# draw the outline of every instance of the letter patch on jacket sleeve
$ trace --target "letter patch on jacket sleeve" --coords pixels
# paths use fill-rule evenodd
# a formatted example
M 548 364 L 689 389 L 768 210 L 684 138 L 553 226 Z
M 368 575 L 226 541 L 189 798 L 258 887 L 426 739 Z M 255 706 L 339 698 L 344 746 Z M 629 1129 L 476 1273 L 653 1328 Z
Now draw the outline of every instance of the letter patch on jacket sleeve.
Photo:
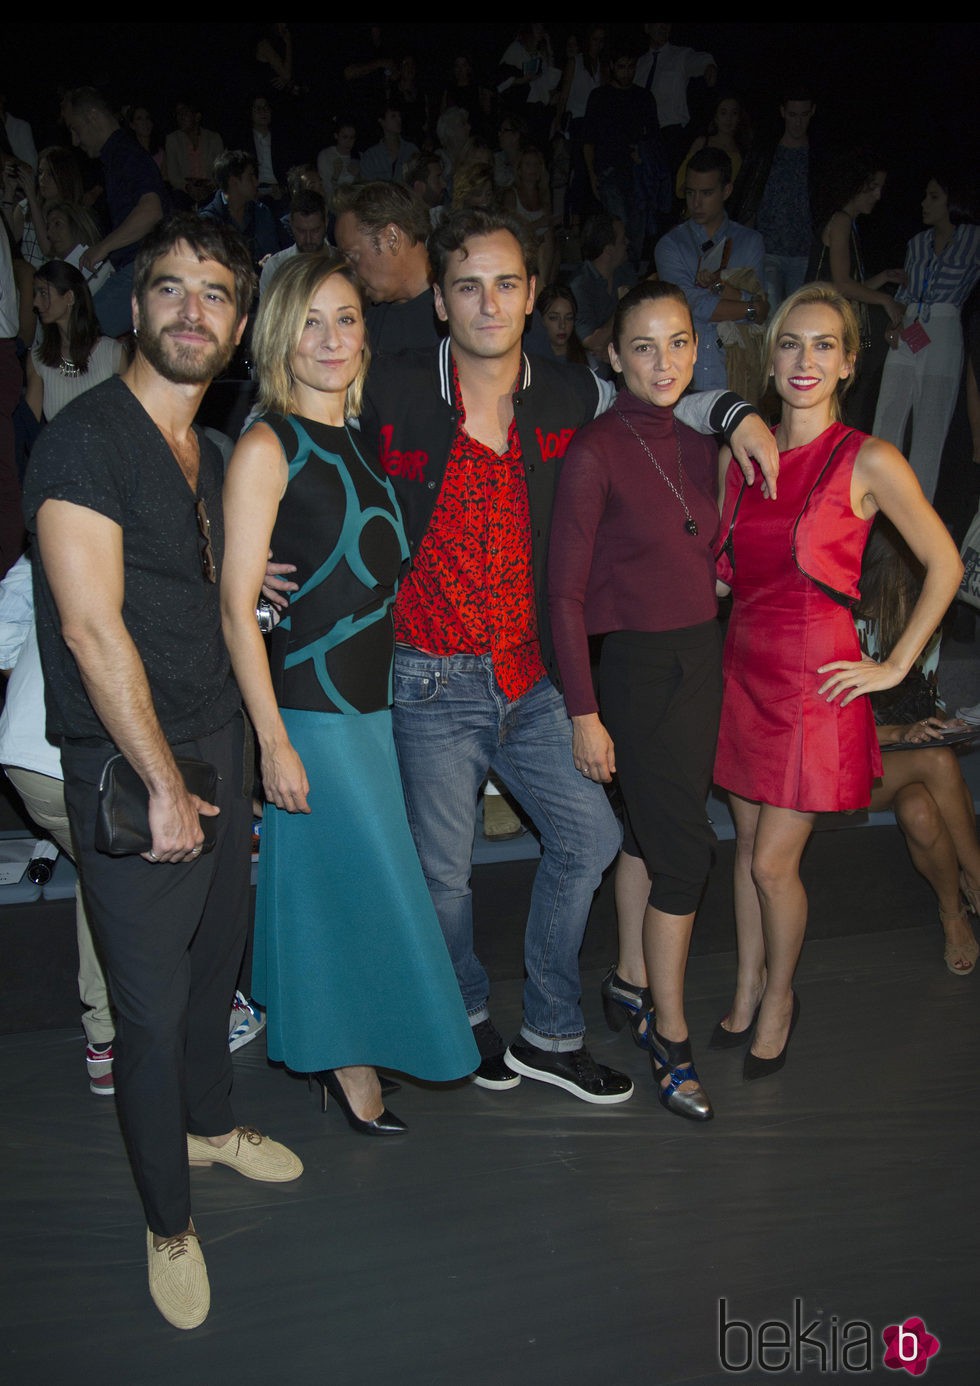
M 411 481 L 423 482 L 425 469 L 430 456 L 425 450 L 403 451 L 392 447 L 394 429 L 393 425 L 383 425 L 379 432 L 379 460 L 387 475 L 398 476 Z

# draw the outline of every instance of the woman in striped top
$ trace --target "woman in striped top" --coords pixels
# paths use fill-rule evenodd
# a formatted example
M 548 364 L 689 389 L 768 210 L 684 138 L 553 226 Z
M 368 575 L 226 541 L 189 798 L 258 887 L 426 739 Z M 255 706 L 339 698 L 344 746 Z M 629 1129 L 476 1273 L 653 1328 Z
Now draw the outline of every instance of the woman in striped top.
M 930 501 L 935 493 L 943 447 L 957 399 L 963 364 L 963 339 L 959 312 L 980 276 L 980 233 L 974 189 L 960 185 L 958 178 L 941 176 L 929 180 L 921 207 L 926 230 L 909 240 L 905 261 L 906 283 L 895 293 L 896 300 L 907 305 L 902 324 L 891 324 L 886 335 L 891 348 L 884 372 L 872 432 L 902 449 L 910 409 L 912 413 L 912 436 L 908 459 Z

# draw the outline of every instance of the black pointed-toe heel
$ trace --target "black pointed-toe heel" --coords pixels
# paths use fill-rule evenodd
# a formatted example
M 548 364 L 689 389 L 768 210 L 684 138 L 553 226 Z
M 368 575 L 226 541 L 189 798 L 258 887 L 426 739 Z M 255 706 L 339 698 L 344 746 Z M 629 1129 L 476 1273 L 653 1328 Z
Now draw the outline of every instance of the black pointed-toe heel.
M 660 1103 L 669 1111 L 692 1120 L 701 1121 L 711 1120 L 714 1114 L 710 1099 L 701 1085 L 694 1063 L 689 1038 L 679 1042 L 666 1040 L 654 1027 L 651 1016 L 648 1032 L 651 1065 Z M 678 1092 L 679 1087 L 687 1080 L 699 1084 L 695 1091 L 688 1093 Z M 669 1072 L 669 1081 L 662 1087 L 664 1074 Z
M 639 1047 L 647 1048 L 647 1031 L 641 1031 L 639 1027 L 652 1011 L 652 997 L 648 987 L 637 987 L 622 980 L 612 965 L 601 983 L 602 1006 L 606 1022 L 610 1029 L 618 1033 L 629 1023 L 634 1041 Z
M 351 1128 L 359 1134 L 378 1137 L 402 1134 L 408 1130 L 406 1124 L 386 1108 L 382 1109 L 380 1116 L 369 1121 L 359 1118 L 353 1110 L 334 1071 L 326 1070 L 309 1075 L 311 1081 L 320 1084 L 322 1095 L 322 1111 L 326 1112 L 328 1104 L 328 1097 L 332 1097 L 339 1107 Z
M 749 1026 L 739 1031 L 726 1030 L 721 1020 L 715 1025 L 708 1044 L 708 1049 L 719 1050 L 733 1049 L 740 1047 L 748 1041 L 752 1035 L 758 1018 L 761 1003 L 756 1008 Z
M 762 1058 L 749 1051 L 745 1056 L 743 1067 L 743 1079 L 748 1080 L 755 1080 L 778 1072 L 785 1064 L 789 1045 L 798 1021 L 801 1007 L 799 998 L 794 990 L 792 1014 L 786 1040 L 780 1053 L 772 1058 Z

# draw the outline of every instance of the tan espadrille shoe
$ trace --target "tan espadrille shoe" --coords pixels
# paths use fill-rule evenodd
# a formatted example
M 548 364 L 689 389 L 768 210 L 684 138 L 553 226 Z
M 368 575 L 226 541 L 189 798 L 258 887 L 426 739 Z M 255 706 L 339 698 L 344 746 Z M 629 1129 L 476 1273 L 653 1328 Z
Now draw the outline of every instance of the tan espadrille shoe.
M 489 841 L 500 842 L 514 839 L 523 835 L 525 828 L 519 817 L 515 814 L 506 798 L 499 794 L 485 793 L 483 797 L 483 836 Z
M 210 1307 L 210 1290 L 207 1270 L 197 1235 L 191 1222 L 186 1232 L 164 1239 L 159 1246 L 154 1246 L 154 1234 L 147 1228 L 148 1281 L 150 1294 L 158 1310 L 171 1326 L 184 1330 L 193 1329 L 205 1321 Z
M 219 1147 L 211 1145 L 206 1138 L 188 1134 L 187 1139 L 189 1165 L 196 1167 L 205 1167 L 214 1164 L 226 1165 L 248 1178 L 265 1182 L 289 1182 L 303 1173 L 303 1164 L 294 1153 L 282 1144 L 264 1136 L 254 1127 L 238 1126 L 226 1145 Z

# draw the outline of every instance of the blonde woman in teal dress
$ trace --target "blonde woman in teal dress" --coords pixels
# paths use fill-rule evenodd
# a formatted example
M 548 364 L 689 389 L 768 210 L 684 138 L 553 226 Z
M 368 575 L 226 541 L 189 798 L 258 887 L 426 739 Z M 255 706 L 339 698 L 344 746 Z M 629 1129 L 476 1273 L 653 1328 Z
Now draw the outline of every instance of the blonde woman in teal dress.
M 268 1057 L 314 1076 L 359 1132 L 385 1136 L 405 1128 L 384 1106 L 376 1068 L 396 1069 L 433 1081 L 457 1079 L 474 1071 L 480 1060 L 408 828 L 391 730 L 392 607 L 407 546 L 397 501 L 387 476 L 362 453 L 348 418 L 357 412 L 369 360 L 361 292 L 346 263 L 321 254 L 297 257 L 281 269 L 262 302 L 253 341 L 263 412 L 235 448 L 225 487 L 226 556 L 221 580 L 224 627 L 234 669 L 257 735 L 266 800 L 256 913 L 252 994 L 268 1008 Z M 270 547 L 290 555 L 298 587 L 267 651 L 253 615 Z

